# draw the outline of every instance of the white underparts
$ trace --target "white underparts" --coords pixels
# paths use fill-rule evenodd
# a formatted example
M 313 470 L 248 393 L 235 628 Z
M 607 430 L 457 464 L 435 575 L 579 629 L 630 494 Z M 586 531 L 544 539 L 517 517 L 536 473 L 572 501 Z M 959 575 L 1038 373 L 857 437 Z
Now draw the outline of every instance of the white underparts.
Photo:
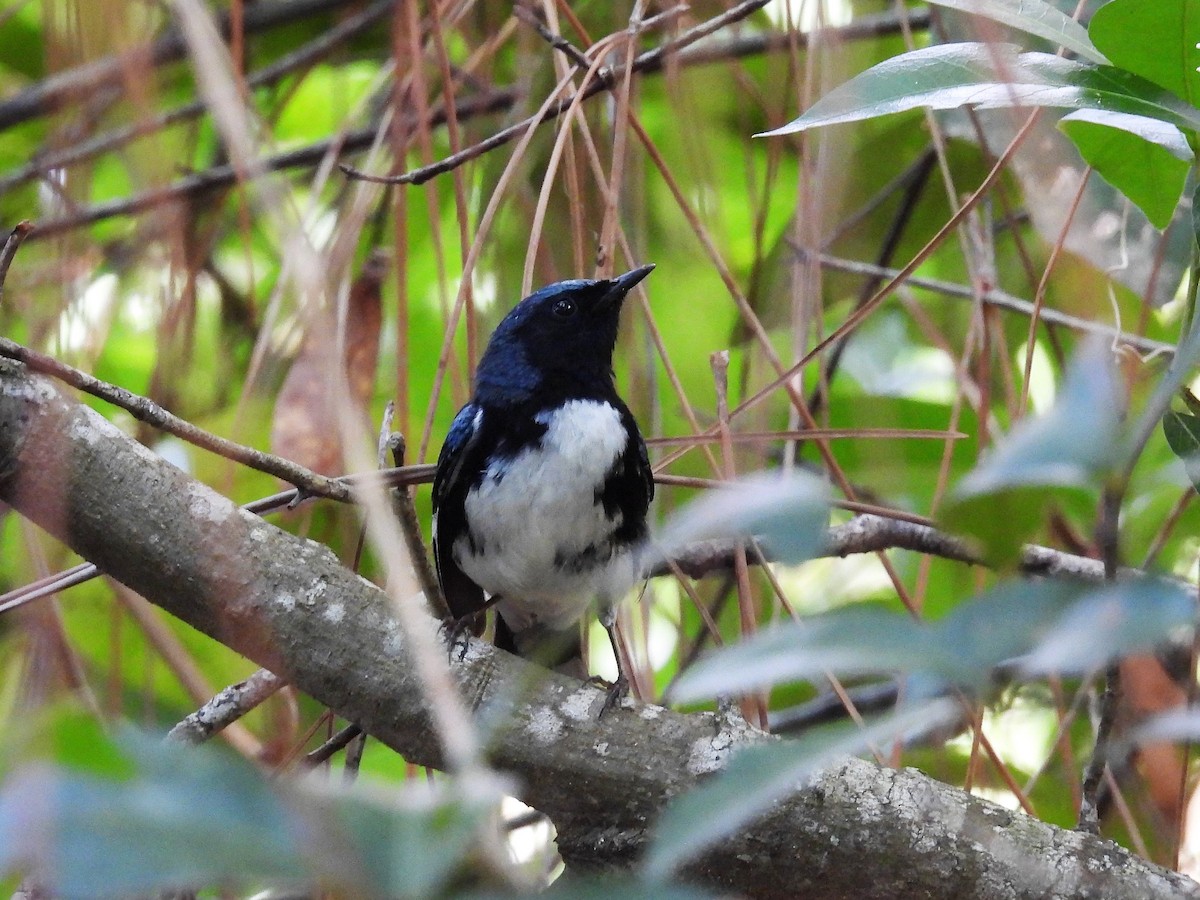
M 527 448 L 511 459 L 490 459 L 483 481 L 466 496 L 465 511 L 472 538 L 460 537 L 453 546 L 454 557 L 463 572 L 490 594 L 504 596 L 500 608 L 508 625 L 516 631 L 536 624 L 554 630 L 565 629 L 582 616 L 593 599 L 599 603 L 603 616 L 634 581 L 634 560 L 626 547 L 613 554 L 608 540 L 622 519 L 619 511 L 610 519 L 597 497 L 614 464 L 625 449 L 626 436 L 618 410 L 606 402 L 575 400 L 537 418 L 548 429 L 539 446 Z

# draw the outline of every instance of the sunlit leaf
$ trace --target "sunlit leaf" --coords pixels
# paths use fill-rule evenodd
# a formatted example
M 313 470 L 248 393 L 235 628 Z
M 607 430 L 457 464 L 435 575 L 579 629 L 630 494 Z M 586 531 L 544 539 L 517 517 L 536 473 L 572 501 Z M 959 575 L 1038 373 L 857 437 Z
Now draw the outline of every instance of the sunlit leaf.
M 1115 112 L 1088 109 L 1076 111 L 1062 118 L 1058 125 L 1073 141 L 1083 157 L 1100 175 L 1137 205 L 1157 228 L 1165 228 L 1170 222 L 1181 197 L 1193 154 L 1183 135 L 1176 126 L 1155 119 Z
M 644 872 L 651 879 L 663 878 L 718 840 L 732 834 L 764 812 L 774 802 L 802 788 L 805 780 L 845 757 L 859 753 L 871 747 L 888 744 L 912 730 L 951 721 L 960 713 L 957 704 L 945 697 L 899 709 L 861 728 L 849 723 L 820 728 L 794 740 L 770 742 L 746 748 L 734 756 L 725 772 L 672 802 L 663 813 L 656 828 L 655 839 L 646 857 Z
M 1099 64 L 1104 64 L 1108 61 L 1093 44 L 1085 28 L 1053 5 L 1043 0 L 929 0 L 934 4 L 991 19 L 1007 26 L 1044 39 L 1067 49 L 1086 59 Z
M 1113 65 L 1122 67 L 1167 89 L 1196 106 L 1200 104 L 1200 76 L 1196 69 L 1196 11 L 1194 0 L 1111 0 L 1098 8 L 1089 24 L 1089 35 L 1097 47 L 1107 54 Z
M 826 483 L 810 473 L 800 471 L 788 475 L 764 474 L 733 482 L 719 490 L 711 491 L 676 514 L 665 528 L 658 544 L 668 553 L 674 553 L 694 541 L 722 538 L 760 538 L 776 560 L 786 563 L 798 563 L 818 555 L 824 547 L 829 511 L 829 492 Z
M 1185 129 L 1200 128 L 1200 112 L 1154 84 L 1121 69 L 1070 60 L 1045 53 L 1019 53 L 1014 46 L 977 43 L 958 43 L 933 46 L 897 56 L 874 66 L 825 95 L 796 120 L 764 135 L 783 135 L 815 127 L 856 121 L 918 108 L 949 109 L 967 106 L 982 109 L 1022 106 L 1073 109 L 1102 109 L 1159 119 Z

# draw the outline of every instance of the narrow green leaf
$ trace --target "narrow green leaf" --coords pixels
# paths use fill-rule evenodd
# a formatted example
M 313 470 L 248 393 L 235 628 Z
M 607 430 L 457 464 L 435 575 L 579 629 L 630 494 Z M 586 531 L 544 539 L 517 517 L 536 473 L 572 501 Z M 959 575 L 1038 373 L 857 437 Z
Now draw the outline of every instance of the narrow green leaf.
M 644 872 L 648 879 L 663 879 L 713 843 L 732 834 L 764 812 L 772 803 L 802 788 L 804 781 L 845 757 L 859 753 L 870 747 L 887 745 L 910 730 L 953 720 L 959 713 L 958 706 L 947 697 L 896 710 L 861 729 L 851 723 L 816 729 L 796 740 L 772 742 L 746 748 L 734 756 L 725 772 L 672 802 L 664 812 L 656 828 L 655 838 L 646 858 Z
M 946 109 L 968 106 L 982 109 L 1021 106 L 1073 109 L 1100 109 L 1155 118 L 1184 129 L 1200 129 L 1200 112 L 1161 87 L 1122 69 L 1061 58 L 1048 53 L 1020 52 L 1013 46 L 969 42 L 939 45 L 899 55 L 872 67 L 824 96 L 792 123 L 759 136 L 783 135 L 815 127 L 862 120 L 922 107 Z
M 1062 118 L 1058 125 L 1073 141 L 1083 157 L 1098 173 L 1139 207 L 1156 228 L 1163 229 L 1169 224 L 1179 203 L 1193 156 L 1184 136 L 1174 125 L 1142 116 L 1088 109 L 1076 111 Z
M 1118 374 L 1109 349 L 1103 341 L 1088 341 L 1073 360 L 1067 374 L 1062 392 L 1054 407 L 1044 416 L 1022 420 L 956 488 L 955 495 L 961 497 L 989 494 L 1013 487 L 1038 486 L 1090 486 L 1119 459 L 1118 439 L 1124 402 Z
M 985 17 L 1010 27 L 1044 39 L 1073 52 L 1079 56 L 1098 64 L 1106 64 L 1109 60 L 1093 45 L 1086 28 L 1045 0 L 929 0 L 937 5 Z
M 1195 625 L 1196 607 L 1194 598 L 1181 586 L 1162 579 L 1143 577 L 1136 580 L 1117 582 L 1092 591 L 1066 611 L 1036 648 L 1021 661 L 1021 670 L 1030 675 L 1053 673 L 1083 674 L 1098 670 L 1113 658 L 1149 648 L 1169 637 L 1174 631 Z
M 942 514 L 948 528 L 974 537 L 982 543 L 985 556 L 996 562 L 1011 562 L 1052 498 L 1044 488 L 1087 488 L 1097 486 L 1120 457 L 1119 441 L 1124 395 L 1111 352 L 1101 339 L 1087 342 L 1072 361 L 1057 403 L 1047 414 L 1019 422 L 955 488 Z
M 1089 25 L 1089 35 L 1097 47 L 1107 54 L 1113 65 L 1121 67 L 1163 87 L 1196 106 L 1200 106 L 1200 76 L 1197 72 L 1196 42 L 1199 38 L 1195 0 L 1111 0 L 1096 11 Z
M 843 675 L 868 674 L 894 670 L 915 671 L 928 667 L 931 656 L 936 650 L 927 625 L 880 607 L 858 605 L 799 621 L 781 624 L 741 642 L 706 654 L 680 676 L 671 692 L 671 699 L 680 702 L 696 701 L 722 694 L 746 693 L 772 684 L 820 678 L 829 670 Z
M 1162 425 L 1165 437 L 1172 452 L 1183 461 L 1187 474 L 1193 485 L 1200 491 L 1200 416 L 1188 413 L 1180 413 L 1169 409 L 1163 416 Z
M 731 483 L 719 490 L 711 491 L 679 512 L 667 525 L 658 543 L 668 554 L 696 541 L 724 538 L 759 538 L 779 562 L 798 563 L 819 555 L 824 546 L 829 513 L 829 490 L 823 480 L 807 472 L 796 472 L 785 476 L 774 473 L 754 476 Z
M 1078 602 L 1088 596 L 1089 586 L 1060 579 L 1030 580 L 1016 578 L 963 603 L 948 616 L 933 622 L 918 622 L 909 616 L 876 606 L 852 606 L 800 621 L 783 623 L 739 643 L 709 652 L 681 675 L 670 694 L 673 701 L 692 702 L 717 696 L 742 694 L 781 683 L 819 680 L 830 672 L 849 677 L 898 672 L 921 677 L 933 690 L 952 684 L 978 693 L 988 687 L 994 668 L 1039 646 Z

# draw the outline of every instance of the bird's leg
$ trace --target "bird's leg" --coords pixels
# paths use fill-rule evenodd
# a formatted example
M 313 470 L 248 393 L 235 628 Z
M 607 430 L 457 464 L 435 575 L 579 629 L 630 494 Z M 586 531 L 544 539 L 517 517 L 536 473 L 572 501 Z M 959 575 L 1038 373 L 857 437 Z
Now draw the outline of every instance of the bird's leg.
M 610 641 L 616 662 L 618 674 L 616 678 L 608 688 L 606 699 L 599 714 L 600 719 L 611 709 L 617 708 L 628 694 L 630 689 L 630 683 L 625 673 L 615 629 L 615 612 L 601 613 L 600 620 L 605 629 Z
M 468 634 L 474 630 L 474 626 L 478 619 L 503 598 L 498 595 L 491 597 L 478 609 L 457 617 L 449 617 L 443 621 L 442 626 L 446 636 L 449 658 L 453 661 L 455 648 L 460 646 L 459 662 L 465 657 L 468 646 Z

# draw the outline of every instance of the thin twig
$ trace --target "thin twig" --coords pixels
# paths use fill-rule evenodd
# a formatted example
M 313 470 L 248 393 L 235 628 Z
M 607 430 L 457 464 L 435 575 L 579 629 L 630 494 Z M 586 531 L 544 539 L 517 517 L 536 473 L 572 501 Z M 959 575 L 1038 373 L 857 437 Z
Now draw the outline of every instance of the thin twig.
M 9 234 L 0 250 L 0 301 L 2 301 L 7 275 L 10 267 L 21 244 L 33 228 L 33 224 L 28 220 L 23 220 L 16 225 Z
M 54 74 L 18 92 L 0 104 L 0 131 L 36 117 L 61 110 L 66 104 L 84 102 L 101 90 L 115 86 L 141 64 L 159 65 L 180 60 L 186 54 L 186 44 L 179 28 L 169 28 L 153 43 L 133 48 L 122 54 L 109 56 Z M 249 34 L 289 24 L 334 10 L 345 5 L 345 0 L 288 0 L 288 2 L 263 2 L 246 6 L 243 23 L 244 31 Z M 223 35 L 229 35 L 229 18 L 227 13 L 222 13 L 219 26 Z
M 442 594 L 438 580 L 430 564 L 427 550 L 422 537 L 420 522 L 414 504 L 412 494 L 407 486 L 397 486 L 392 492 L 394 510 L 401 527 L 410 559 L 425 597 L 434 614 L 444 619 L 451 618 L 451 612 Z M 388 439 L 387 445 L 397 468 L 403 468 L 405 445 L 403 436 L 393 432 Z
M 95 136 L 87 140 L 74 142 L 33 158 L 30 162 L 0 176 L 0 194 L 8 190 L 53 169 L 82 162 L 173 125 L 198 117 L 208 109 L 203 101 L 197 100 Z M 310 66 L 327 55 L 340 44 L 362 32 L 389 13 L 395 0 L 378 0 L 375 4 L 343 20 L 302 46 L 247 76 L 246 88 L 253 89 L 272 85 L 298 70 Z
M 346 726 L 326 741 L 319 747 L 305 755 L 304 760 L 306 765 L 314 767 L 328 761 L 335 753 L 344 748 L 353 740 L 362 733 L 362 729 L 356 724 L 351 724 Z
M 34 371 L 52 377 L 125 410 L 138 420 L 175 436 L 191 444 L 252 468 L 275 476 L 311 494 L 347 503 L 351 498 L 348 487 L 336 479 L 329 478 L 283 458 L 242 445 L 204 430 L 164 409 L 150 398 L 134 394 L 126 389 L 103 381 L 57 360 L 4 338 L 0 338 L 0 355 L 21 362 Z
M 1098 723 L 1093 753 L 1082 778 L 1082 794 L 1077 829 L 1090 834 L 1099 834 L 1099 815 L 1097 795 L 1109 762 L 1110 746 L 1121 697 L 1121 674 L 1119 661 L 1112 661 L 1104 672 L 1104 685 L 1098 704 Z M 1110 485 L 1103 491 L 1096 531 L 1096 540 L 1102 555 L 1105 580 L 1115 580 L 1119 571 L 1119 513 L 1124 492 L 1122 486 Z
M 351 178 L 386 184 L 419 184 L 462 165 L 508 143 L 542 124 L 556 119 L 575 105 L 613 86 L 616 77 L 610 67 L 602 67 L 577 93 L 551 104 L 537 113 L 492 135 L 480 142 L 437 162 L 394 176 L 372 175 L 345 164 L 339 167 Z M 639 74 L 661 69 L 667 57 L 725 27 L 749 16 L 766 5 L 770 0 L 744 0 L 732 8 L 688 30 L 660 46 L 637 56 L 628 67 L 630 72 Z
M 1174 354 L 1176 346 L 1116 329 L 1104 324 L 1075 316 L 1050 308 L 1043 308 L 1039 314 L 1042 322 L 1066 327 L 1087 334 L 1098 334 L 1144 353 Z M 842 258 L 822 253 L 819 258 L 822 267 L 874 279 L 878 277 L 895 278 L 900 270 Z M 974 299 L 978 293 L 973 288 L 948 281 L 911 275 L 906 282 L 909 286 L 932 291 L 956 298 Z M 1034 312 L 1034 303 L 993 288 L 979 295 L 979 299 L 988 305 L 1029 316 Z
M 199 745 L 258 706 L 280 689 L 286 682 L 265 669 L 260 669 L 246 679 L 222 690 L 203 706 L 175 725 L 167 735 L 167 740 L 190 745 Z

